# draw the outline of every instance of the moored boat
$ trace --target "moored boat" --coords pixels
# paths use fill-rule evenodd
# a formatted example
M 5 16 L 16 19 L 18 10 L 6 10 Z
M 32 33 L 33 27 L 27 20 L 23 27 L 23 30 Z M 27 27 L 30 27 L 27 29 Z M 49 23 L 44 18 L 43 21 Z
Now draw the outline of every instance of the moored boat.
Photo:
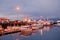
M 30 25 L 23 25 L 19 28 L 22 30 L 31 29 Z

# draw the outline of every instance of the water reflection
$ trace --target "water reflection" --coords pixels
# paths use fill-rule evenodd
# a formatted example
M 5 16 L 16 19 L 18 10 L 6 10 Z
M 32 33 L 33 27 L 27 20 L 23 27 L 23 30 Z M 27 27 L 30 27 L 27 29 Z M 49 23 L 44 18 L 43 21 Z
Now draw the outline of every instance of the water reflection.
M 49 31 L 51 28 L 51 26 L 45 26 L 43 29 L 47 31 Z
M 35 35 L 36 34 L 38 30 L 32 30 L 32 35 Z
M 28 36 L 32 34 L 33 33 L 29 30 L 22 30 L 20 34 L 22 36 Z
M 9 35 L 11 34 L 7 35 L 3 36 L 4 37 L 0 36 L 0 40 L 9 40 L 7 39 L 12 40 L 59 40 L 60 38 L 59 39 L 60 35 L 60 27 L 56 26 L 58 27 L 52 26 L 44 26 L 44 27 L 37 29 L 27 29 L 21 30 L 21 32 L 13 34 Z M 55 31 L 54 32 L 54 30 L 55 30 Z
M 43 29 L 39 29 L 39 31 L 41 34 L 42 36 L 43 34 Z
M 41 32 L 40 33 L 42 36 L 44 31 L 49 31 L 51 28 L 51 26 L 44 26 L 44 27 L 37 29 L 31 29 L 33 30 L 29 29 L 25 30 L 27 29 L 23 30 L 22 29 L 20 34 L 24 36 L 28 36 L 36 34 L 37 32 Z
M 17 37 L 16 40 L 19 40 Z

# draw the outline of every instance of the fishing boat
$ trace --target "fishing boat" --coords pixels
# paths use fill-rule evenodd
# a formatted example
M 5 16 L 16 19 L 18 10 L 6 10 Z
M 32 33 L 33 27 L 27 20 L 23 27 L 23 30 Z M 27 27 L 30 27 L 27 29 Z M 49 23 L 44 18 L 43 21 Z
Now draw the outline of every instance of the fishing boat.
M 27 30 L 31 29 L 30 25 L 23 25 L 19 28 L 22 30 L 26 30 L 27 28 Z
M 38 29 L 43 28 L 43 24 L 38 24 L 36 25 L 40 28 Z
M 31 25 L 33 30 L 38 29 L 40 28 L 36 25 L 38 24 L 33 24 Z
M 46 20 L 48 21 L 45 21 L 43 25 L 46 26 L 50 26 L 51 25 L 51 21 L 50 20 Z

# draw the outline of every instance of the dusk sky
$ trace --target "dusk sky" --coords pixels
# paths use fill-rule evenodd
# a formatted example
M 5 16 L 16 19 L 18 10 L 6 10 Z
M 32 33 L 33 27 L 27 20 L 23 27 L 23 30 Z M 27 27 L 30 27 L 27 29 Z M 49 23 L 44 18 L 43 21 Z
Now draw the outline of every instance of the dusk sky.
M 42 16 L 47 18 L 48 16 L 48 18 L 53 17 L 60 17 L 60 0 L 0 0 L 0 17 L 4 17 L 13 18 L 11 19 L 16 18 L 17 15 L 19 15 L 19 17 L 26 17 L 24 16 L 33 17 L 37 17 L 35 18 Z M 20 8 L 20 9 L 17 13 L 16 10 L 17 12 L 16 8 L 18 5 Z

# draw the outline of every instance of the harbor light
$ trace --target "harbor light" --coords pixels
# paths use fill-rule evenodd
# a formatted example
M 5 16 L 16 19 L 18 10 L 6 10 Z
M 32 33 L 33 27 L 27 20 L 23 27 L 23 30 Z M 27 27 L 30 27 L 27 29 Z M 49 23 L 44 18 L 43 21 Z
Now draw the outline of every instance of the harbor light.
M 19 19 L 19 16 L 20 6 L 16 6 L 16 9 L 15 7 L 17 15 L 17 19 Z
M 16 10 L 19 11 L 20 9 L 19 5 L 18 7 L 17 5 Z

